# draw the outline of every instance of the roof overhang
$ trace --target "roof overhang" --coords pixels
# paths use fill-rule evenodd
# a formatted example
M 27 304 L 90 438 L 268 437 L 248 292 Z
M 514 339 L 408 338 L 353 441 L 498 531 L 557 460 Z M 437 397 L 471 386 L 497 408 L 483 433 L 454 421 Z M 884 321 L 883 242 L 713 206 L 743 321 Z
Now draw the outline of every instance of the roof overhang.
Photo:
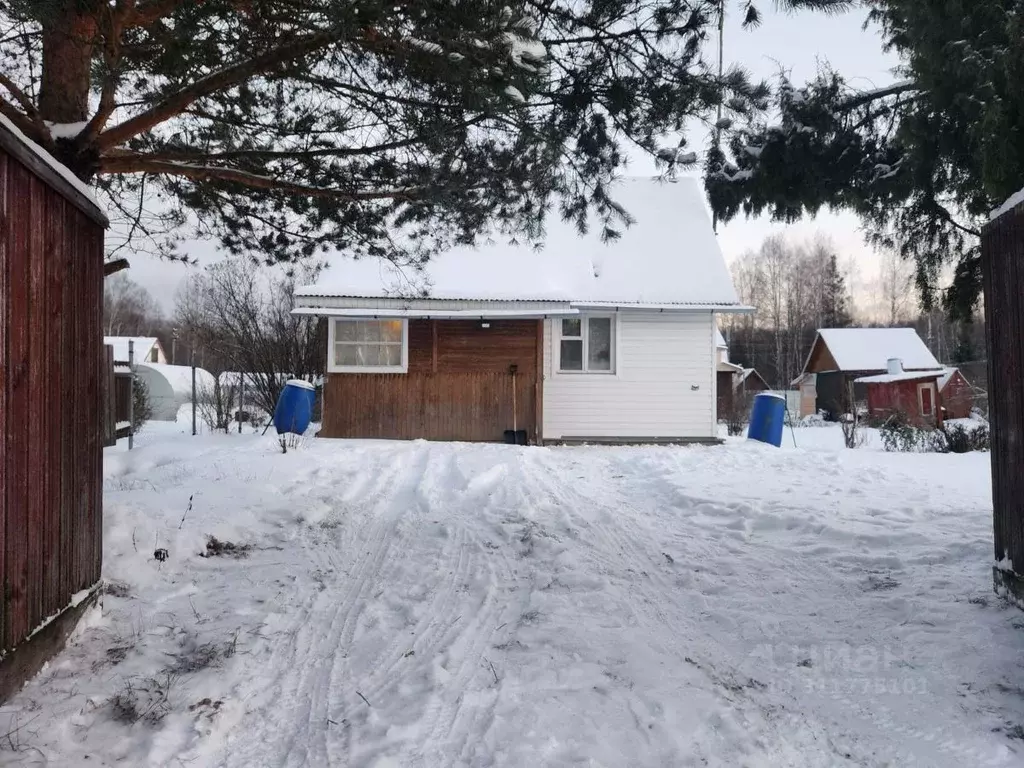
M 555 306 L 548 308 L 499 309 L 477 308 L 469 309 L 419 308 L 346 308 L 324 307 L 299 307 L 292 310 L 292 314 L 298 315 L 343 318 L 364 319 L 412 318 L 421 319 L 464 319 L 475 320 L 498 319 L 541 319 L 549 317 L 575 316 L 581 313 L 576 308 L 561 306 Z

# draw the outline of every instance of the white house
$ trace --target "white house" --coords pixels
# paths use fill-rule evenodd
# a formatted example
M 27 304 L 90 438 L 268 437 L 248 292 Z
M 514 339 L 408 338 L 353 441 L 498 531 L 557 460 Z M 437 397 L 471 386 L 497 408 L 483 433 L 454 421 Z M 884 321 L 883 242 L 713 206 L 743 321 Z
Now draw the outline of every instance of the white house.
M 576 442 L 683 442 L 716 440 L 717 313 L 742 311 L 708 217 L 699 182 L 688 178 L 673 182 L 629 178 L 612 191 L 634 220 L 618 239 L 602 243 L 596 226 L 581 238 L 575 227 L 551 216 L 540 250 L 499 240 L 475 248 L 461 247 L 436 256 L 423 271 L 374 260 L 339 262 L 315 284 L 296 291 L 296 313 L 328 317 L 329 334 L 321 436 L 487 440 L 518 440 Z
M 115 363 L 129 363 L 129 341 L 134 343 L 132 350 L 135 363 L 145 363 L 167 364 L 168 361 L 161 344 L 157 338 L 150 337 L 105 336 L 103 344 L 112 346 Z

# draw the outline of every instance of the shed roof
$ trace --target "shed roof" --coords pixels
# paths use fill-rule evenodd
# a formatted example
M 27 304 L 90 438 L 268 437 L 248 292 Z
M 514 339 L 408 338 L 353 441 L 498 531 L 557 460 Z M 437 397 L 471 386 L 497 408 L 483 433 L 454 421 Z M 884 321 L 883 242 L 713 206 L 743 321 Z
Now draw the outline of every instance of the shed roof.
M 35 174 L 44 180 L 98 224 L 104 227 L 109 226 L 109 220 L 90 188 L 41 146 L 29 138 L 6 116 L 0 114 L 0 146 L 8 151 Z
M 153 337 L 104 336 L 104 344 L 113 347 L 114 360 L 118 362 L 129 362 L 129 342 L 134 342 L 134 362 L 141 362 L 147 359 L 154 345 L 158 343 L 158 339 Z
M 928 370 L 942 367 L 913 328 L 844 328 L 840 329 L 820 329 L 812 350 L 818 345 L 819 340 L 825 345 L 834 360 L 839 371 L 886 371 L 888 359 L 899 358 L 905 370 Z
M 694 177 L 670 181 L 648 178 L 633 178 L 617 182 L 610 196 L 624 207 L 635 222 L 621 230 L 621 237 L 605 244 L 601 241 L 596 220 L 582 237 L 573 225 L 552 214 L 548 219 L 541 249 L 495 240 L 477 247 L 458 247 L 435 256 L 422 271 L 376 259 L 337 259 L 316 284 L 296 290 L 298 297 L 347 297 L 368 298 L 425 296 L 441 300 L 484 300 L 507 301 L 546 300 L 586 304 L 695 307 L 741 307 L 714 233 L 698 181 Z
M 916 371 L 904 372 L 897 374 L 880 374 L 856 378 L 854 382 L 869 384 L 880 384 L 919 380 L 930 380 L 939 379 L 943 374 L 943 370 L 935 370 L 931 371 Z

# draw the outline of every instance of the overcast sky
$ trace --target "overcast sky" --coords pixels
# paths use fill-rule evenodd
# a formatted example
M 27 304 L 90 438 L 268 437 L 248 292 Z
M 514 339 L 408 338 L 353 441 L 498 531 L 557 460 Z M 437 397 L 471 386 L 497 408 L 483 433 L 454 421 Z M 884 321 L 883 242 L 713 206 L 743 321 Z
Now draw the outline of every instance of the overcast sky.
M 768 0 L 760 3 L 764 17 L 762 25 L 754 30 L 743 30 L 739 24 L 738 0 L 731 0 L 734 11 L 726 24 L 725 61 L 741 64 L 757 78 L 773 78 L 783 67 L 790 72 L 795 83 L 802 83 L 814 76 L 822 62 L 828 62 L 848 79 L 853 86 L 868 90 L 894 81 L 892 69 L 898 63 L 896 57 L 882 52 L 880 39 L 874 30 L 863 31 L 862 26 L 866 13 L 861 11 L 835 16 L 811 13 L 789 15 L 776 12 Z M 866 281 L 877 269 L 878 257 L 864 244 L 857 219 L 849 214 L 822 213 L 817 217 L 790 225 L 774 224 L 766 219 L 736 220 L 720 228 L 720 242 L 727 259 L 731 260 L 744 251 L 756 248 L 765 237 L 774 232 L 784 231 L 801 240 L 819 231 L 830 235 L 840 252 L 842 263 L 857 263 L 861 281 Z M 132 258 L 131 278 L 148 288 L 167 310 L 171 312 L 177 287 L 190 268 L 177 263 L 165 262 L 148 255 L 137 255 Z M 216 247 L 209 243 L 196 243 L 187 250 L 205 264 L 217 258 Z M 654 164 L 646 158 L 636 158 L 628 172 L 633 175 L 654 174 Z M 701 137 L 693 135 L 690 144 L 696 148 Z

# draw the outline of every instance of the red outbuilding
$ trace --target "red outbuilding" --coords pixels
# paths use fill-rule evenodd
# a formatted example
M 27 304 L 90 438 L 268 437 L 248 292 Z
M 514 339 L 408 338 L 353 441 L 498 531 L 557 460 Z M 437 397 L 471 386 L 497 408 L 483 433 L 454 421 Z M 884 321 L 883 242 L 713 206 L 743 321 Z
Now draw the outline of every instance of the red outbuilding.
M 943 417 L 939 380 L 946 374 L 944 370 L 904 372 L 900 359 L 891 359 L 886 373 L 858 378 L 855 383 L 865 385 L 869 415 L 878 418 L 884 418 L 898 412 L 905 414 L 909 422 L 920 427 L 935 427 L 941 425 Z

